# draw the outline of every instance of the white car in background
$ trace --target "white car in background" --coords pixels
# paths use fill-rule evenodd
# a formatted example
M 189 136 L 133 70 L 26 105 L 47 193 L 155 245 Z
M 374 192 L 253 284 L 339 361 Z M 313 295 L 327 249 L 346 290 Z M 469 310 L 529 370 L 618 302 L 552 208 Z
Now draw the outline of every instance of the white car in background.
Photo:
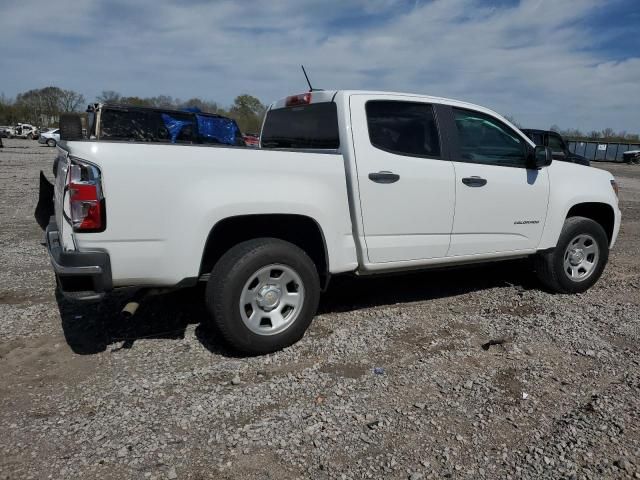
M 55 147 L 60 140 L 60 129 L 51 129 L 51 130 L 41 133 L 38 139 L 38 143 L 47 145 L 50 147 Z
M 13 127 L 9 126 L 0 126 L 0 138 L 13 138 L 15 135 L 15 131 Z

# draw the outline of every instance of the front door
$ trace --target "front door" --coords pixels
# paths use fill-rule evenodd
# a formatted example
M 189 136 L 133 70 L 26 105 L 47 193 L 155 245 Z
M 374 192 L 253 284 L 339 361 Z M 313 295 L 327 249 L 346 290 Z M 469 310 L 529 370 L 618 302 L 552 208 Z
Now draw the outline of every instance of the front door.
M 456 180 L 456 197 L 455 218 L 448 256 L 514 252 L 535 249 L 539 243 L 546 218 L 549 190 L 548 169 L 527 169 L 527 144 L 522 136 L 497 118 L 487 114 L 471 110 L 452 108 L 449 119 L 452 123 L 452 157 Z
M 352 132 L 355 150 L 363 227 L 368 258 L 371 263 L 395 262 L 439 258 L 447 256 L 453 219 L 455 195 L 454 170 L 444 151 L 437 123 L 437 117 L 434 106 L 411 97 L 391 96 L 387 99 L 354 94 L 350 99 Z

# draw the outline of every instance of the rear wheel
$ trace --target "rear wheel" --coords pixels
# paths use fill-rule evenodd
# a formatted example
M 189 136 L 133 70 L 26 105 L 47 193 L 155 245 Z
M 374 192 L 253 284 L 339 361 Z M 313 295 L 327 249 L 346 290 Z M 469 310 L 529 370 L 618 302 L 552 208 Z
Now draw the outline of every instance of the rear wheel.
M 288 242 L 272 238 L 261 238 L 240 243 L 223 255 L 213 269 L 206 290 L 206 302 L 216 328 L 231 345 L 240 351 L 251 354 L 264 354 L 284 348 L 298 341 L 304 334 L 310 324 L 318 306 L 320 287 L 318 273 L 313 262 L 303 250 Z
M 608 259 L 609 248 L 607 235 L 602 226 L 593 220 L 583 217 L 571 217 L 566 220 L 559 238 L 556 248 L 551 252 L 539 255 L 536 260 L 536 272 L 541 282 L 550 290 L 561 293 L 577 293 L 584 292 L 597 282 L 603 272 Z
M 55 147 L 56 145 L 56 140 L 52 138 L 51 138 L 47 140 L 46 143 L 49 147 Z

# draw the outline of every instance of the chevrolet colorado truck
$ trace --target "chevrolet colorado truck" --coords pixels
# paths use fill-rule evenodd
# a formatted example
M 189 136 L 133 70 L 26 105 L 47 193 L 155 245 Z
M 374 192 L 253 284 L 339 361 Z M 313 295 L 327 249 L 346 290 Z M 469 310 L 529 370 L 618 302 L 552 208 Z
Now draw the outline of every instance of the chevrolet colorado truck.
M 205 300 L 214 326 L 233 347 L 249 354 L 261 354 L 287 347 L 302 337 L 316 312 L 321 292 L 334 274 L 372 275 L 533 256 L 535 270 L 543 285 L 553 292 L 574 293 L 586 291 L 600 278 L 619 231 L 620 219 L 615 178 L 605 171 L 563 162 L 553 162 L 550 148 L 536 145 L 506 119 L 489 109 L 455 100 L 410 94 L 357 91 L 313 91 L 275 101 L 266 112 L 258 149 L 225 145 L 165 144 L 97 139 L 60 141 L 54 193 L 55 212 L 46 229 L 46 241 L 60 291 L 77 300 L 97 300 L 111 290 L 126 287 L 167 290 L 206 282 Z

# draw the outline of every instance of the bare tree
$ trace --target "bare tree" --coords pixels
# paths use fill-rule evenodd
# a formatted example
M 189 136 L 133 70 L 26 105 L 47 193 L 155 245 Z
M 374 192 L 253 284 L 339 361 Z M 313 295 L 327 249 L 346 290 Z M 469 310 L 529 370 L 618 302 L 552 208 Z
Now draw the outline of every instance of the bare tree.
M 160 95 L 155 97 L 151 97 L 149 100 L 152 106 L 162 108 L 175 108 L 178 102 L 177 102 L 170 96 L 164 95 Z
M 97 98 L 98 102 L 105 103 L 118 103 L 121 99 L 122 98 L 121 94 L 115 91 L 109 90 L 104 90 Z
M 614 130 L 611 128 L 608 127 L 602 130 L 602 137 L 606 139 L 614 136 L 615 134 Z
M 600 138 L 601 134 L 600 132 L 593 130 L 595 131 L 591 131 L 588 135 L 589 138 L 594 140 Z
M 79 107 L 85 103 L 85 97 L 81 94 L 77 92 L 70 90 L 62 90 L 60 94 L 59 103 L 60 101 L 60 112 L 72 112 L 77 111 Z

